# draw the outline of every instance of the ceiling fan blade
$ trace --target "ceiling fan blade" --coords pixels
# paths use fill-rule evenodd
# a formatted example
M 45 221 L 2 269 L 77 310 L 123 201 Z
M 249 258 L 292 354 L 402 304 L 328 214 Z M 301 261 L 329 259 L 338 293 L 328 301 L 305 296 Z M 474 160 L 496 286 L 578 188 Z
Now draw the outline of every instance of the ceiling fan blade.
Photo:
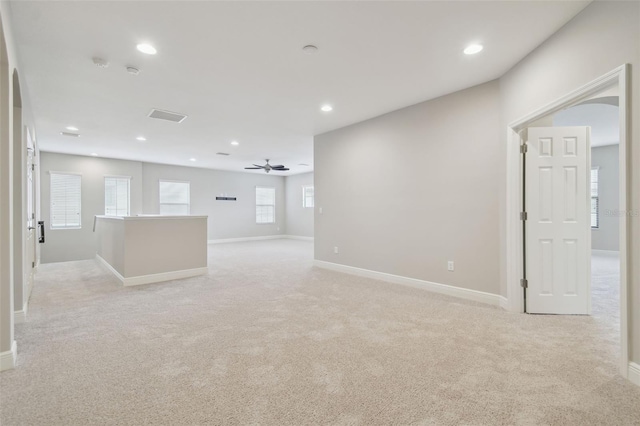
M 245 169 L 261 169 L 261 167 L 245 167 Z
M 265 166 L 257 165 L 258 164 L 253 164 L 253 166 L 256 166 L 258 168 L 265 168 Z
M 287 168 L 275 168 L 272 170 L 279 171 L 287 171 L 291 169 Z
M 274 169 L 280 168 L 284 168 L 286 166 L 282 165 L 272 165 L 270 166 Z

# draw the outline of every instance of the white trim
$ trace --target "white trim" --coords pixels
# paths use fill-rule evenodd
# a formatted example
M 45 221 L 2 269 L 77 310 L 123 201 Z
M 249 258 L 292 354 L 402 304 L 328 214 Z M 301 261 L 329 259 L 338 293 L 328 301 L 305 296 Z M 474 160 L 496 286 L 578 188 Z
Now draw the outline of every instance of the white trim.
M 104 259 L 98 254 L 96 254 L 95 258 L 98 263 L 103 266 L 107 269 L 122 283 L 124 283 L 125 279 L 111 264 Z
M 287 239 L 307 241 L 314 242 L 314 237 L 299 236 L 282 234 L 277 235 L 263 236 L 251 237 L 247 237 L 224 239 L 216 239 L 208 240 L 207 244 L 219 244 L 234 243 L 243 242 L 258 241 L 278 239 Z
M 635 363 L 633 362 L 629 362 L 628 367 L 628 379 L 633 383 L 638 386 L 640 386 L 640 364 Z
M 16 311 L 14 311 L 14 324 L 20 324 L 26 322 L 27 315 L 28 309 L 28 300 L 24 305 L 22 310 Z
M 0 371 L 3 371 L 15 368 L 17 357 L 17 344 L 15 340 L 12 343 L 11 349 L 9 351 L 1 352 L 0 355 Z
M 608 250 L 596 249 L 592 249 L 592 253 L 604 255 L 619 255 L 619 251 L 617 250 Z
M 181 279 L 208 274 L 208 267 L 201 267 L 197 268 L 176 271 L 132 277 L 125 278 L 123 284 L 125 286 L 133 286 L 146 284 Z
M 208 267 L 197 268 L 167 272 L 155 274 L 144 275 L 132 277 L 124 277 L 104 259 L 96 253 L 96 260 L 99 264 L 103 265 L 126 287 L 173 280 L 197 276 L 202 275 L 206 275 L 208 272 Z
M 620 131 L 619 166 L 619 211 L 627 211 L 629 172 L 628 162 L 630 112 L 628 106 L 630 95 L 629 90 L 630 64 L 625 64 L 562 97 L 509 124 L 507 130 L 507 162 L 506 261 L 507 295 L 509 311 L 524 312 L 522 292 L 520 285 L 523 267 L 523 250 L 522 227 L 519 218 L 522 196 L 522 161 L 520 153 L 520 145 L 523 141 L 519 133 L 530 124 L 543 117 L 575 104 L 614 84 L 618 85 L 619 97 Z M 620 221 L 619 231 L 620 241 L 620 353 L 619 372 L 626 379 L 629 374 L 629 343 L 628 326 L 629 320 L 628 297 L 630 284 L 627 266 L 629 264 L 628 253 L 629 242 L 628 227 L 629 218 L 626 214 Z
M 216 244 L 233 243 L 242 242 L 255 241 L 268 240 L 285 238 L 285 236 L 280 234 L 278 235 L 261 236 L 253 237 L 230 238 L 228 239 L 218 239 L 208 240 L 207 244 Z
M 314 237 L 301 236 L 291 235 L 284 235 L 281 237 L 288 239 L 306 241 L 312 242 L 314 241 Z
M 505 297 L 500 295 L 499 298 L 499 306 L 503 309 L 508 311 L 509 310 L 509 306 L 508 299 Z
M 502 306 L 504 298 L 499 295 L 468 289 L 437 283 L 370 270 L 339 264 L 318 260 L 314 260 L 314 265 L 318 267 L 344 273 L 391 283 L 403 285 L 421 289 L 437 293 L 496 306 Z

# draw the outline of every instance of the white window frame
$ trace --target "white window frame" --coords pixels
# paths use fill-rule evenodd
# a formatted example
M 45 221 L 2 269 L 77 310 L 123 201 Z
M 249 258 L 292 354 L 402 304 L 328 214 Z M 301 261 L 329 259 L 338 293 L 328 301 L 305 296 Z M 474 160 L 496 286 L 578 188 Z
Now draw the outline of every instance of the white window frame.
M 598 230 L 600 227 L 600 216 L 599 193 L 599 177 L 600 179 L 599 170 L 598 166 L 591 167 L 590 180 L 590 197 L 591 201 L 590 206 L 591 207 L 595 198 L 596 203 L 595 220 L 595 227 L 593 224 L 594 212 L 590 210 L 590 221 L 592 230 Z M 596 187 L 596 195 L 593 195 L 593 188 L 592 190 L 593 182 L 593 174 L 594 170 L 596 173 L 596 181 L 595 179 Z
M 255 206 L 256 224 L 261 225 L 268 225 L 276 223 L 276 188 L 267 186 L 255 186 Z M 257 197 L 259 189 L 268 189 L 273 191 L 273 204 L 258 204 Z M 273 209 L 272 221 L 266 222 L 260 221 L 258 213 L 258 207 L 267 207 L 272 205 Z
M 184 203 L 161 203 L 160 186 L 162 182 L 175 183 L 184 183 L 188 184 L 189 191 L 188 192 L 187 214 L 185 215 L 191 215 L 190 205 L 191 207 L 190 186 L 190 181 L 173 180 L 167 179 L 159 179 L 158 184 L 158 188 L 159 192 L 158 193 L 159 209 L 158 211 L 161 216 L 162 214 L 162 205 L 184 205 Z M 171 214 L 167 216 L 172 216 Z
M 82 229 L 82 174 L 75 172 L 67 172 L 49 171 L 50 179 L 50 192 L 49 194 L 50 198 L 49 202 L 50 214 L 50 220 L 49 229 L 53 231 L 60 230 Z M 54 211 L 53 206 L 53 175 L 78 176 L 80 180 L 79 202 L 78 215 L 78 225 L 74 225 L 70 226 L 67 225 L 63 226 L 54 226 L 53 215 Z
M 314 208 L 315 202 L 315 192 L 314 185 L 303 185 L 302 188 L 302 195 L 303 201 L 302 199 L 303 208 Z M 311 196 L 310 195 L 311 201 L 310 206 L 307 202 L 307 199 L 310 197 L 307 195 L 307 191 L 310 187 L 313 192 Z
M 111 216 L 130 216 L 131 212 L 131 184 L 132 176 L 105 175 L 104 178 L 105 203 L 104 211 L 105 209 L 105 215 L 108 215 L 107 210 L 107 191 L 106 187 L 107 179 L 111 179 L 126 180 L 127 182 L 127 211 L 125 215 L 117 215 L 117 203 L 116 206 L 116 214 Z M 116 201 L 117 199 L 117 193 L 116 195 Z

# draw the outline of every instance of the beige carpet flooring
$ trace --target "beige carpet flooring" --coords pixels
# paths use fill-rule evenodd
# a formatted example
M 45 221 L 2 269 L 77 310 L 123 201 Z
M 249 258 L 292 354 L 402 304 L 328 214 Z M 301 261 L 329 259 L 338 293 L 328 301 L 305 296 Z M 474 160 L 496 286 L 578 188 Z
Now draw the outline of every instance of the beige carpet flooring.
M 209 276 L 124 289 L 92 260 L 41 266 L 31 301 L 27 323 L 16 326 L 19 355 L 17 369 L 0 373 L 0 423 L 4 425 L 296 425 L 319 424 L 344 425 L 640 425 L 640 389 L 617 376 L 617 337 L 615 259 L 594 260 L 594 316 L 535 316 L 507 313 L 500 309 L 391 284 L 336 273 L 312 267 L 312 244 L 291 239 L 210 246 Z

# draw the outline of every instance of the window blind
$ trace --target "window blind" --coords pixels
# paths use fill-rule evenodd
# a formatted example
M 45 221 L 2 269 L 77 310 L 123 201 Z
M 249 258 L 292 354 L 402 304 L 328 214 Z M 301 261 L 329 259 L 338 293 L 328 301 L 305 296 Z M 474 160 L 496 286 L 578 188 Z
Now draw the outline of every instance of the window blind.
M 308 208 L 313 208 L 314 206 L 314 186 L 303 186 L 303 207 Z
M 599 181 L 599 170 L 596 168 L 592 168 L 591 171 L 591 228 L 599 228 L 599 196 L 598 191 Z
M 105 177 L 105 214 L 115 216 L 130 216 L 130 178 L 126 177 Z
M 159 182 L 159 196 L 160 208 L 159 210 L 161 215 L 190 215 L 190 182 L 162 181 Z
M 81 228 L 81 176 L 76 174 L 54 173 L 50 173 L 50 179 L 51 225 L 51 229 Z
M 256 187 L 256 224 L 264 224 L 275 223 L 275 188 L 265 187 Z

